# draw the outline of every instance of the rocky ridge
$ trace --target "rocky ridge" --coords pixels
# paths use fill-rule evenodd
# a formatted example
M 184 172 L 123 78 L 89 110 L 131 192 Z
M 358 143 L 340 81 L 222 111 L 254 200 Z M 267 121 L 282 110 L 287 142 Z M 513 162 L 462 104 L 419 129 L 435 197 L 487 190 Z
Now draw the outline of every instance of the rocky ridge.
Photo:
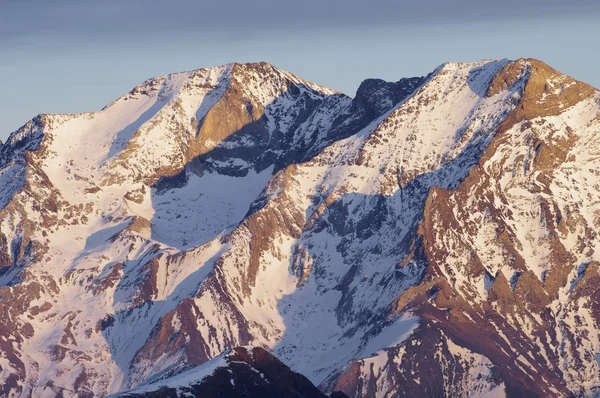
M 234 64 L 159 77 L 146 81 L 99 112 L 76 115 L 41 115 L 31 120 L 0 146 L 0 312 L 0 392 L 7 396 L 99 396 L 154 385 L 162 385 L 203 367 L 219 369 L 224 353 L 236 346 L 236 354 L 255 369 L 247 350 L 293 370 L 285 373 L 318 395 L 340 391 L 350 397 L 433 396 L 594 396 L 600 386 L 598 362 L 598 259 L 596 253 L 600 175 L 597 164 L 600 109 L 598 91 L 532 59 L 446 63 L 425 77 L 389 83 L 371 78 L 361 85 L 354 99 L 304 80 L 265 63 Z M 260 381 L 242 372 L 220 370 L 223 388 Z M 187 390 L 168 390 L 175 396 L 207 387 L 197 379 Z M 272 392 L 287 386 L 266 384 L 260 387 Z

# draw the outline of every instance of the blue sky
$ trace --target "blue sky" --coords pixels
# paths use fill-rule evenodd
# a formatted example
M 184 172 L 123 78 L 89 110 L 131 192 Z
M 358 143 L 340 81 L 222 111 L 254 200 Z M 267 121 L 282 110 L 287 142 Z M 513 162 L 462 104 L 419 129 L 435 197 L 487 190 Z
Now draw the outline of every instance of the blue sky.
M 600 53 L 597 48 L 600 35 L 600 1 L 514 0 L 487 2 L 472 0 L 422 0 L 418 1 L 386 0 L 307 0 L 296 2 L 270 0 L 205 2 L 198 0 L 114 0 L 94 1 L 0 0 L 0 75 L 4 77 L 0 99 L 0 140 L 38 113 L 73 113 L 97 110 L 144 80 L 156 75 L 232 62 L 266 61 L 315 82 L 353 95 L 360 82 L 369 76 L 398 81 L 400 77 L 425 75 L 442 62 L 500 58 L 535 57 L 576 78 L 600 87 Z

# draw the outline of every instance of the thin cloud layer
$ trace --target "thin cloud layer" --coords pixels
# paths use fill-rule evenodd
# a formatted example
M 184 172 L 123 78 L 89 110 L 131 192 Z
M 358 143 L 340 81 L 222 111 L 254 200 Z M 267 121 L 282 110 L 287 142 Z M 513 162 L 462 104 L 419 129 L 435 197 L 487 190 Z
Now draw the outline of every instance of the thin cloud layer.
M 15 2 L 0 3 L 0 38 L 5 44 L 27 38 L 55 36 L 68 40 L 104 40 L 125 35 L 154 35 L 163 33 L 204 31 L 208 30 L 240 33 L 291 28 L 348 27 L 412 24 L 424 25 L 442 23 L 456 23 L 498 21 L 507 19 L 583 15 L 600 15 L 600 2 L 593 0 L 566 2 L 562 0 L 506 0 L 499 2 L 483 2 L 476 0 L 449 1 L 445 0 L 396 1 L 392 0 L 348 0 L 344 1 L 308 0 L 293 2 L 272 0 L 203 2 L 195 0 L 127 0 L 81 1 L 69 0 L 58 2 L 49 2 L 45 0 L 27 0 Z

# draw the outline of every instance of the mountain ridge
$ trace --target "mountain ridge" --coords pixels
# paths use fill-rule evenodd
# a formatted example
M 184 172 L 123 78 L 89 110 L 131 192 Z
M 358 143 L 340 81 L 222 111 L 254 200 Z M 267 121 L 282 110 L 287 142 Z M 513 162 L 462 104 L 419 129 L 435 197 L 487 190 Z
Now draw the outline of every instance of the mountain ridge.
M 223 65 L 149 79 L 98 112 L 76 115 L 40 115 L 19 129 L 0 148 L 0 308 L 5 316 L 0 325 L 4 393 L 10 396 L 95 396 L 131 389 L 160 375 L 167 378 L 210 361 L 229 348 L 252 345 L 270 350 L 276 357 L 326 392 L 341 391 L 350 397 L 437 395 L 441 396 L 506 395 L 561 396 L 594 394 L 598 376 L 594 331 L 597 327 L 595 277 L 596 186 L 594 133 L 600 122 L 599 92 L 533 59 L 499 60 L 443 64 L 427 76 L 388 83 L 371 78 L 361 84 L 354 99 L 303 80 L 265 63 Z

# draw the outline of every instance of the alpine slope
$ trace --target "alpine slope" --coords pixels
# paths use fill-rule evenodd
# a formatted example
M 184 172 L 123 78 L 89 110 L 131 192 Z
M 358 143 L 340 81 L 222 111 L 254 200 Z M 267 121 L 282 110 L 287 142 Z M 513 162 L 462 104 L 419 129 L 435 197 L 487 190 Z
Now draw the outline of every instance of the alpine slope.
M 533 59 L 499 60 L 444 64 L 426 76 L 390 82 L 372 78 L 362 82 L 354 98 L 307 81 L 266 63 L 232 64 L 157 77 L 143 83 L 98 112 L 78 114 L 42 114 L 29 121 L 0 145 L 0 397 L 272 396 L 277 397 L 600 397 L 600 235 L 600 92 Z

